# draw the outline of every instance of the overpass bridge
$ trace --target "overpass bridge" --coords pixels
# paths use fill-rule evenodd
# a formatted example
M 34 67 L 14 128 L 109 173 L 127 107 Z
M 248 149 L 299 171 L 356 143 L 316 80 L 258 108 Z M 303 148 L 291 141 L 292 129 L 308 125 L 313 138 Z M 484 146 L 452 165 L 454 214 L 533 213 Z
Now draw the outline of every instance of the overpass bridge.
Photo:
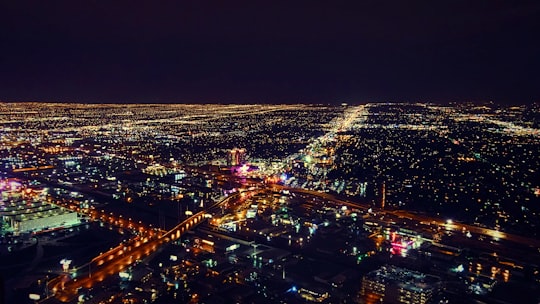
M 92 259 L 91 261 L 77 268 L 78 273 L 76 278 L 72 278 L 67 272 L 51 280 L 47 285 L 48 290 L 51 290 L 57 300 L 64 302 L 69 302 L 74 300 L 77 296 L 79 289 L 84 288 L 90 288 L 101 282 L 110 276 L 118 273 L 144 258 L 155 252 L 164 244 L 177 240 L 185 233 L 203 222 L 207 217 L 208 212 L 216 212 L 221 206 L 225 206 L 231 201 L 247 193 L 262 191 L 261 189 L 255 189 L 242 192 L 238 192 L 226 197 L 210 206 L 206 210 L 196 213 L 179 223 L 173 228 L 166 232 L 160 231 L 154 233 L 153 229 L 142 225 L 138 226 L 140 234 L 129 240 Z M 110 223 L 119 223 L 115 219 L 105 214 L 89 212 L 92 218 L 103 220 Z M 40 303 L 46 303 L 53 297 L 50 297 L 41 301 Z
M 126 242 L 122 243 L 106 252 L 101 254 L 82 266 L 77 268 L 77 274 L 76 278 L 72 278 L 68 273 L 63 274 L 51 280 L 47 285 L 48 290 L 51 290 L 57 300 L 64 302 L 69 302 L 74 300 L 77 296 L 79 288 L 90 288 L 101 282 L 110 276 L 118 273 L 140 260 L 155 252 L 164 244 L 180 239 L 181 236 L 201 223 L 207 218 L 207 211 L 205 210 L 197 213 L 182 221 L 169 231 L 152 234 L 142 230 L 140 234 Z M 219 201 L 206 209 L 209 211 L 214 211 L 218 208 L 241 195 L 241 193 L 236 193 Z M 48 303 L 49 297 L 39 303 Z M 105 218 L 106 221 L 112 221 L 109 218 Z
M 77 296 L 79 288 L 89 288 L 102 281 L 107 277 L 123 270 L 142 258 L 146 257 L 156 251 L 161 246 L 167 243 L 178 239 L 185 233 L 203 222 L 207 217 L 208 212 L 217 212 L 221 207 L 226 206 L 229 202 L 245 196 L 241 193 L 235 193 L 210 206 L 205 210 L 197 213 L 186 219 L 169 231 L 158 233 L 153 236 L 142 234 L 137 238 L 130 240 L 127 244 L 122 244 L 95 258 L 88 264 L 89 272 L 71 280 L 67 274 L 56 278 L 48 285 L 55 293 L 55 298 L 65 303 L 72 300 Z M 330 194 L 311 190 L 286 187 L 279 185 L 273 185 L 265 189 L 282 190 L 287 190 L 300 194 L 312 195 L 334 203 L 366 211 L 370 206 L 353 202 Z M 404 212 L 376 209 L 377 213 L 409 218 L 414 221 L 435 222 L 441 226 L 442 220 L 436 218 Z M 516 236 L 497 231 L 502 238 L 521 243 L 525 242 L 536 245 L 530 238 Z M 489 229 L 459 224 L 476 233 L 488 235 L 494 231 Z M 266 191 L 264 188 L 245 191 L 244 194 Z M 482 231 L 471 230 L 475 228 Z
M 179 239 L 188 231 L 200 224 L 206 219 L 209 212 L 217 212 L 221 207 L 238 198 L 263 191 L 268 190 L 264 188 L 255 188 L 255 189 L 238 192 L 226 197 L 210 206 L 205 210 L 199 212 L 182 221 L 173 228 L 167 232 L 159 231 L 156 234 L 147 230 L 155 230 L 141 225 L 137 227 L 140 233 L 132 239 L 122 243 L 106 252 L 101 254 L 93 259 L 89 262 L 77 268 L 77 277 L 72 279 L 69 273 L 63 274 L 53 279 L 47 284 L 48 290 L 51 290 L 57 300 L 64 302 L 69 302 L 74 300 L 77 296 L 79 289 L 84 288 L 90 288 L 103 281 L 107 278 L 122 271 L 135 263 L 157 251 L 162 245 Z M 109 215 L 97 213 L 93 215 L 90 211 L 90 216 L 95 219 L 99 219 L 111 223 L 119 223 L 119 219 Z M 292 188 L 294 192 L 321 196 L 328 199 L 333 197 L 324 193 L 302 189 Z M 50 298 L 39 302 L 45 304 Z M 278 187 L 282 189 L 287 187 Z M 342 200 L 341 203 L 347 203 Z
M 153 253 L 161 246 L 165 244 L 178 239 L 186 232 L 204 221 L 206 212 L 201 211 L 184 220 L 172 229 L 161 235 L 141 237 L 137 237 L 110 250 L 98 256 L 82 267 L 83 274 L 78 274 L 76 278 L 72 279 L 67 273 L 54 279 L 49 282 L 48 287 L 55 294 L 55 298 L 63 302 L 68 302 L 75 299 L 80 288 L 90 288 L 112 275 L 116 274 L 132 265 L 132 264 Z

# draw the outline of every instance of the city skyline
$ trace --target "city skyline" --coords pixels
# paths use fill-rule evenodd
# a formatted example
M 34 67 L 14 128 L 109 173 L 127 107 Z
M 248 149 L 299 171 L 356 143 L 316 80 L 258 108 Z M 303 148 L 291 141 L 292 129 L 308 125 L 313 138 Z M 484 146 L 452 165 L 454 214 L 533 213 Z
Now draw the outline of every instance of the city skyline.
M 275 303 L 409 304 L 540 303 L 540 89 L 540 1 L 450 1 L 298 1 L 259 3 L 251 1 L 55 1 L 8 1 L 0 6 L 0 277 L 0 304 Z
M 374 103 L 358 105 L 280 105 L 116 104 L 0 103 L 0 146 L 0 276 L 4 279 L 6 303 L 58 304 L 63 303 L 216 303 L 238 302 L 275 303 L 416 303 L 420 304 L 494 302 L 514 303 L 517 293 L 521 303 L 537 303 L 540 298 L 540 240 L 537 228 L 540 224 L 539 145 L 539 106 L 501 106 L 492 104 Z

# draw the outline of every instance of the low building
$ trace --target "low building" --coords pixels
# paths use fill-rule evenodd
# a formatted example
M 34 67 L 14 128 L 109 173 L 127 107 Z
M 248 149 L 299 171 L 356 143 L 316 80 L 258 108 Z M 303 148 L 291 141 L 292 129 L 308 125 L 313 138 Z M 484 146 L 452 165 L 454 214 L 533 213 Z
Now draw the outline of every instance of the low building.
M 6 201 L 0 201 L 0 215 L 3 221 L 8 223 L 14 234 L 18 234 L 28 232 L 37 232 L 45 230 L 51 230 L 63 227 L 70 227 L 81 222 L 76 212 L 41 201 L 38 199 L 32 201 L 21 199 L 11 199 Z
M 406 269 L 392 266 L 384 266 L 367 274 L 363 277 L 361 292 L 363 296 L 373 298 L 379 298 L 385 303 L 425 304 L 437 293 L 440 287 L 440 279 L 437 277 Z

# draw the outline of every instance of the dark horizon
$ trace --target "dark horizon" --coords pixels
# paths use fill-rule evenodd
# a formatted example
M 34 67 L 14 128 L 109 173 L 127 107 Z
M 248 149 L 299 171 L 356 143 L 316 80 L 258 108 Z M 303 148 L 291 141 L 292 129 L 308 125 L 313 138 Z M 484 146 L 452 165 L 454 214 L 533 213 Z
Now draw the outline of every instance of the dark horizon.
M 294 105 L 333 106 L 340 106 L 344 105 L 349 106 L 353 106 L 369 104 L 413 104 L 417 103 L 426 104 L 449 105 L 460 105 L 471 104 L 481 106 L 488 105 L 501 106 L 499 107 L 523 106 L 536 107 L 540 106 L 540 102 L 522 103 L 517 102 L 511 103 L 502 103 L 491 100 L 474 100 L 452 101 L 439 101 L 417 100 L 411 100 L 407 101 L 401 100 L 374 101 L 328 102 L 239 102 L 166 102 L 158 102 L 152 101 L 140 102 L 122 101 L 117 102 L 111 101 L 107 102 L 97 101 L 51 100 L 0 100 L 0 103 L 18 103 L 67 104 L 90 105 L 170 105 L 255 105 Z
M 379 102 L 493 102 L 497 104 L 530 104 L 540 101 L 540 57 L 540 3 L 532 1 L 516 3 L 459 0 L 433 3 L 390 1 L 383 4 L 372 2 L 344 2 L 327 5 L 317 2 L 274 3 L 265 6 L 247 2 L 236 6 L 219 2 L 189 3 L 170 1 L 149 4 L 123 1 L 112 3 L 75 3 L 64 1 L 41 3 L 9 2 L 1 14 L 0 34 L 3 44 L 0 53 L 0 100 L 93 103 L 212 103 L 327 104 Z

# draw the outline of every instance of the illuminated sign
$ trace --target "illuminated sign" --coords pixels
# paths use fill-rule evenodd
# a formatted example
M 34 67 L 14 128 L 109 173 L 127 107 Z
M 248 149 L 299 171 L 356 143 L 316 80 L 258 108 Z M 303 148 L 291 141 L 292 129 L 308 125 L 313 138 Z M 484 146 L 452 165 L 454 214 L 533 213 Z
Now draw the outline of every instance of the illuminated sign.
M 60 262 L 60 263 L 62 266 L 64 272 L 68 272 L 69 271 L 69 267 L 72 261 L 73 260 L 63 259 Z
M 238 244 L 234 244 L 230 246 L 229 245 L 226 249 L 226 252 L 233 251 L 239 248 L 241 246 Z

